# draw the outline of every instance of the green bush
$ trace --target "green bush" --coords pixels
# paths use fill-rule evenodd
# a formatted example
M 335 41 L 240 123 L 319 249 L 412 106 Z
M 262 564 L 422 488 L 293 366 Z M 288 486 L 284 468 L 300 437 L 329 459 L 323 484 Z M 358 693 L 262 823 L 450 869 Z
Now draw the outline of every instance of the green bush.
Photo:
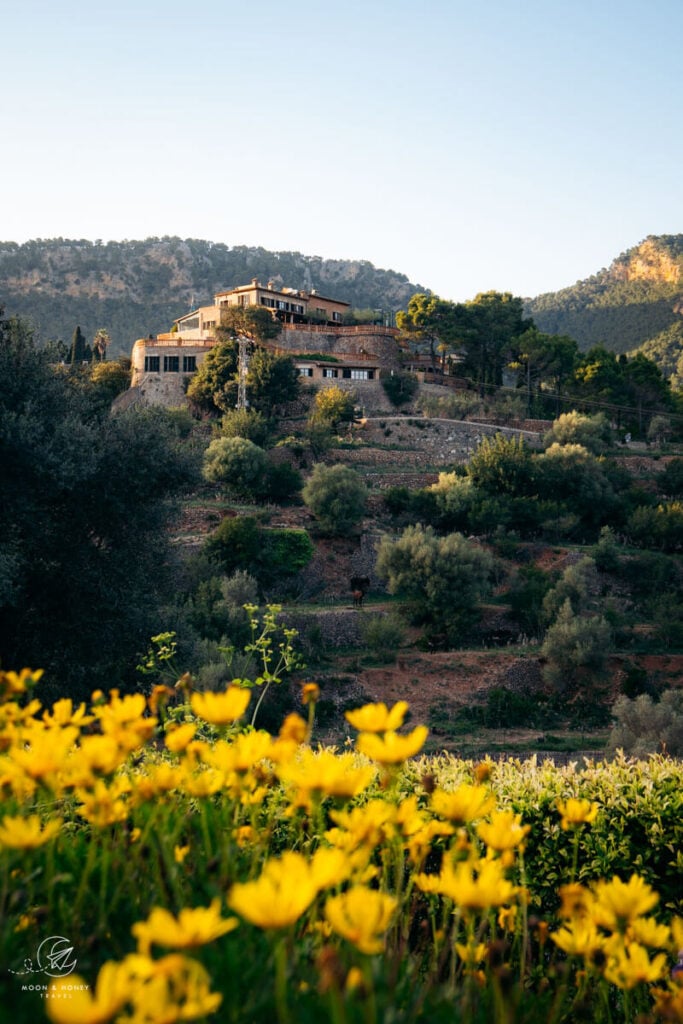
M 220 428 L 222 437 L 238 437 L 245 438 L 260 447 L 265 447 L 269 434 L 269 428 L 267 419 L 261 412 L 251 409 L 231 409 L 223 415 Z
M 391 613 L 387 615 L 379 614 L 366 615 L 363 619 L 361 625 L 361 634 L 363 642 L 377 659 L 385 663 L 396 661 L 397 651 L 405 639 L 405 626 L 398 615 Z
M 303 500 L 315 517 L 321 530 L 328 534 L 342 534 L 356 526 L 364 514 L 367 497 L 367 489 L 361 477 L 354 469 L 341 465 L 328 466 L 318 463 L 313 467 L 313 471 L 302 491 Z
M 603 680 L 607 656 L 611 647 L 611 630 L 603 617 L 578 615 L 573 612 L 571 601 L 567 598 L 546 634 L 540 653 L 545 660 L 543 671 L 544 680 L 558 690 L 572 692 L 581 691 L 586 694 Z
M 665 753 L 672 757 L 683 757 L 683 690 L 665 690 L 657 703 L 649 694 L 641 694 L 632 700 L 624 695 L 618 697 L 613 709 L 614 724 L 609 737 L 609 749 L 615 751 L 620 749 L 631 756 L 644 757 L 650 754 Z
M 254 497 L 263 493 L 267 468 L 267 458 L 265 452 L 250 440 L 242 437 L 221 437 L 213 440 L 209 445 L 204 455 L 203 474 L 207 481 L 225 484 L 229 491 L 239 496 Z
M 404 371 L 392 371 L 391 375 L 381 377 L 381 383 L 384 391 L 390 401 L 395 407 L 399 407 L 410 402 L 416 393 L 419 387 L 417 378 L 414 374 Z

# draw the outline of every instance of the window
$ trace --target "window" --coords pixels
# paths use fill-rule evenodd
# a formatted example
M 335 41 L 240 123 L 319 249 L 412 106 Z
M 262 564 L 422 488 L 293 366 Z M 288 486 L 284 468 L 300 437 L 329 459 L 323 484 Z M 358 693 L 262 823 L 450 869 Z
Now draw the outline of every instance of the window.
M 365 380 L 374 379 L 374 370 L 358 369 L 350 369 L 350 375 L 351 379 L 360 380 Z
M 327 319 L 327 310 L 324 308 L 316 307 L 315 312 L 316 317 Z
M 179 372 L 179 356 L 164 356 L 164 372 Z
M 313 377 L 313 369 L 310 367 L 299 367 L 299 375 L 306 377 Z
M 240 295 L 238 301 L 239 305 L 244 306 L 250 306 L 250 297 L 247 293 L 247 295 Z
M 323 378 L 335 378 L 338 376 L 338 372 L 336 368 L 323 368 Z
M 145 356 L 144 368 L 145 372 L 151 372 L 158 373 L 160 370 L 160 356 Z
M 195 372 L 197 368 L 196 365 L 196 356 L 192 355 L 183 355 L 183 372 Z
M 292 312 L 296 314 L 303 315 L 304 313 L 304 309 L 303 305 L 292 303 L 291 308 Z
M 332 318 L 333 322 L 340 323 L 341 323 L 342 319 L 342 315 L 341 314 L 337 312 L 333 312 L 332 314 Z

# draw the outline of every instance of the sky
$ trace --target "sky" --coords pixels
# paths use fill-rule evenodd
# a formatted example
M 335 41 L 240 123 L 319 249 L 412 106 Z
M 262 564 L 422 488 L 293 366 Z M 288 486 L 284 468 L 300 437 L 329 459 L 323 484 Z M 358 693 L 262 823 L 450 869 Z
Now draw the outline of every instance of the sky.
M 681 174 L 683 162 L 681 43 L 683 0 L 361 0 L 329 1 L 145 0 L 9 0 L 4 4 L 0 91 L 1 169 L 0 240 L 22 242 L 37 238 L 122 240 L 171 235 L 339 259 L 359 259 L 406 274 L 411 282 L 460 302 L 491 289 L 528 297 L 566 287 L 597 272 L 649 235 L 683 233 Z

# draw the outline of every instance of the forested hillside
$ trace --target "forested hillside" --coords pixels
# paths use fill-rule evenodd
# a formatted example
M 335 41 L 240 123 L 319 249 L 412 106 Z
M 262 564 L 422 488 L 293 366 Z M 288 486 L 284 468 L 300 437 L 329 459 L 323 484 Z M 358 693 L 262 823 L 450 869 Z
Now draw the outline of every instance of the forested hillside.
M 411 283 L 404 274 L 376 268 L 368 261 L 328 260 L 293 252 L 271 252 L 260 247 L 230 246 L 201 240 L 167 237 L 144 240 L 101 243 L 86 240 L 38 239 L 23 244 L 0 242 L 0 293 L 7 315 L 19 315 L 30 320 L 40 341 L 61 340 L 69 343 L 78 324 L 89 341 L 99 328 L 107 328 L 112 340 L 110 355 L 128 354 L 135 339 L 169 329 L 173 320 L 194 306 L 210 303 L 216 291 L 248 283 L 254 276 L 290 287 L 313 289 L 351 303 L 354 308 L 396 310 L 405 306 L 412 294 L 425 288 Z
M 662 235 L 649 237 L 614 260 L 610 267 L 571 287 L 526 300 L 526 309 L 541 331 L 569 335 L 584 349 L 600 343 L 620 354 L 639 350 L 656 361 L 666 376 L 683 377 L 681 346 L 683 338 L 683 235 Z

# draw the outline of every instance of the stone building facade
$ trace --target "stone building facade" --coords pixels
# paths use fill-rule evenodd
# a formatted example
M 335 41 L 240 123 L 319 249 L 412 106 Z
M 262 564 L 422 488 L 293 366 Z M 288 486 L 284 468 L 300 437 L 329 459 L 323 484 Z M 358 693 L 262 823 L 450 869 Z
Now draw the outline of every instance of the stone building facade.
M 188 380 L 196 371 L 209 351 L 217 342 L 216 328 L 221 323 L 221 310 L 229 306 L 263 306 L 282 322 L 282 331 L 275 341 L 265 345 L 278 353 L 292 356 L 303 379 L 318 386 L 334 385 L 347 386 L 374 381 L 398 368 L 400 351 L 395 328 L 375 325 L 348 326 L 339 323 L 349 307 L 348 303 L 323 297 L 313 293 L 263 286 L 255 278 L 250 285 L 216 294 L 214 305 L 197 309 L 176 320 L 172 331 L 136 341 L 132 351 L 132 387 L 145 403 L 174 405 L 182 403 Z M 311 323 L 310 319 L 326 318 L 324 323 Z

